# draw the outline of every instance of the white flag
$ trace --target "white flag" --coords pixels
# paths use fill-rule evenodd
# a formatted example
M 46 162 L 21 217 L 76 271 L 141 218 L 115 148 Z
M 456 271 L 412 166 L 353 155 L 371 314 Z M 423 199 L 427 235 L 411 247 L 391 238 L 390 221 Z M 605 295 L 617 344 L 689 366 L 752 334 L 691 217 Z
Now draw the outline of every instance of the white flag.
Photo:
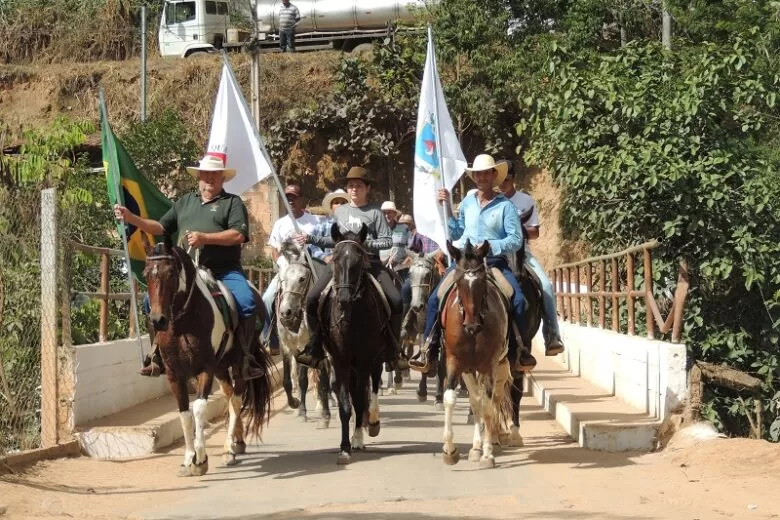
M 224 63 L 211 125 L 207 154 L 219 156 L 225 163 L 226 167 L 236 169 L 236 176 L 224 184 L 225 191 L 239 196 L 272 173 L 272 169 L 261 150 L 258 134 L 254 131 L 252 118 L 240 88 L 228 68 Z
M 445 101 L 436 65 L 435 51 L 431 31 L 429 27 L 427 53 L 419 103 L 415 149 L 413 205 L 415 223 L 418 231 L 438 243 L 446 254 L 446 240 L 448 235 L 442 207 L 438 202 L 438 189 L 442 187 L 451 190 L 459 180 L 467 165 L 465 157 L 460 147 Z

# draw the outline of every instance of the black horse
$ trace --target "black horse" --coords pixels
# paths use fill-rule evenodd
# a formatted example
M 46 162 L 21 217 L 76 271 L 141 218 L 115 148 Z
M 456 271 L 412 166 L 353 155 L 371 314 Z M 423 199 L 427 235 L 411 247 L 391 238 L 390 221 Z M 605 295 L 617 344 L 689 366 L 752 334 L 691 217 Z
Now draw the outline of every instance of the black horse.
M 321 322 L 325 331 L 323 335 L 324 345 L 332 366 L 333 388 L 337 396 L 341 426 L 341 440 L 338 464 L 350 463 L 352 449 L 359 450 L 364 449 L 363 428 L 367 427 L 369 436 L 376 437 L 380 431 L 378 392 L 381 381 L 383 354 L 390 347 L 382 330 L 389 325 L 389 308 L 384 304 L 380 288 L 370 277 L 367 266 L 368 258 L 363 245 L 368 229 L 363 225 L 359 233 L 347 232 L 342 234 L 337 223 L 331 228 L 331 235 L 335 243 L 332 262 L 333 280 L 330 289 L 326 291 L 320 310 Z M 350 442 L 350 422 L 353 406 L 356 417 L 354 434 Z

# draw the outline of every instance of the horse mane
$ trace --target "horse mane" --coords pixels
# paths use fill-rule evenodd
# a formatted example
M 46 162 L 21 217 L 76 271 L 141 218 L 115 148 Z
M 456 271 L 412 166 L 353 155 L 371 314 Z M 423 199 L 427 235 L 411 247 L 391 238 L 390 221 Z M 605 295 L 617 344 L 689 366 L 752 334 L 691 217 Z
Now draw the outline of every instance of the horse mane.
M 286 238 L 281 245 L 280 252 L 283 256 L 289 260 L 292 259 L 299 259 L 303 252 L 303 249 L 291 238 Z

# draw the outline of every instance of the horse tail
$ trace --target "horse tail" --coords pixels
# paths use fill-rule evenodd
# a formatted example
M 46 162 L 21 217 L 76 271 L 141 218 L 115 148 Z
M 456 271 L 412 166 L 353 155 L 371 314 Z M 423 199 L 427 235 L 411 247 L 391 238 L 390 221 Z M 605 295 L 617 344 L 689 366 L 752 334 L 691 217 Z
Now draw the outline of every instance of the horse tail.
M 271 405 L 271 400 L 273 388 L 272 381 L 273 360 L 269 352 L 256 344 L 258 348 L 255 348 L 254 357 L 264 370 L 265 376 L 249 380 L 242 401 L 242 412 L 247 418 L 247 430 L 250 436 L 261 438 L 262 427 L 267 425 L 270 419 Z

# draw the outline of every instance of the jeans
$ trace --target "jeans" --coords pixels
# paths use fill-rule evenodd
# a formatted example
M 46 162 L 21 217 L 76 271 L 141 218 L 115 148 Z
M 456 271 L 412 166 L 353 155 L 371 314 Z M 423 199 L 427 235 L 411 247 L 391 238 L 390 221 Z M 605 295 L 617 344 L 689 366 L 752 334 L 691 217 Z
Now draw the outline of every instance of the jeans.
M 525 299 L 518 282 L 504 258 L 497 257 L 487 258 L 488 266 L 498 268 L 502 273 L 506 279 L 512 286 L 514 290 L 511 302 L 513 317 L 519 329 L 522 325 L 522 319 L 525 306 Z M 433 290 L 429 298 L 428 303 L 424 333 L 424 337 L 428 338 L 438 317 L 439 305 L 438 288 L 441 280 Z M 514 334 L 510 334 L 510 341 L 513 341 Z M 455 268 L 451 266 L 447 272 Z M 442 278 L 442 282 L 446 276 Z
M 232 271 L 214 277 L 222 281 L 232 294 L 236 302 L 240 318 L 246 318 L 252 316 L 256 309 L 256 305 L 253 292 L 246 277 L 242 271 Z M 149 297 L 148 293 L 145 293 L 142 306 L 145 314 L 149 315 L 151 311 Z
M 539 261 L 527 250 L 525 254 L 526 261 L 526 265 L 532 270 L 539 280 L 543 294 L 543 336 L 546 345 L 553 340 L 560 340 L 560 332 L 558 324 L 555 296 L 551 282 Z
M 290 52 L 295 52 L 295 28 L 291 28 L 289 29 L 280 29 L 279 33 L 280 43 L 280 48 L 282 52 L 286 52 L 288 48 Z
M 270 282 L 268 286 L 264 292 L 262 296 L 262 300 L 266 310 L 269 321 L 271 320 L 273 315 L 274 309 L 274 304 L 279 283 L 278 276 L 280 275 L 276 274 Z
M 403 305 L 411 305 L 412 295 L 411 279 L 407 276 L 406 280 L 403 283 L 401 289 L 401 297 Z

